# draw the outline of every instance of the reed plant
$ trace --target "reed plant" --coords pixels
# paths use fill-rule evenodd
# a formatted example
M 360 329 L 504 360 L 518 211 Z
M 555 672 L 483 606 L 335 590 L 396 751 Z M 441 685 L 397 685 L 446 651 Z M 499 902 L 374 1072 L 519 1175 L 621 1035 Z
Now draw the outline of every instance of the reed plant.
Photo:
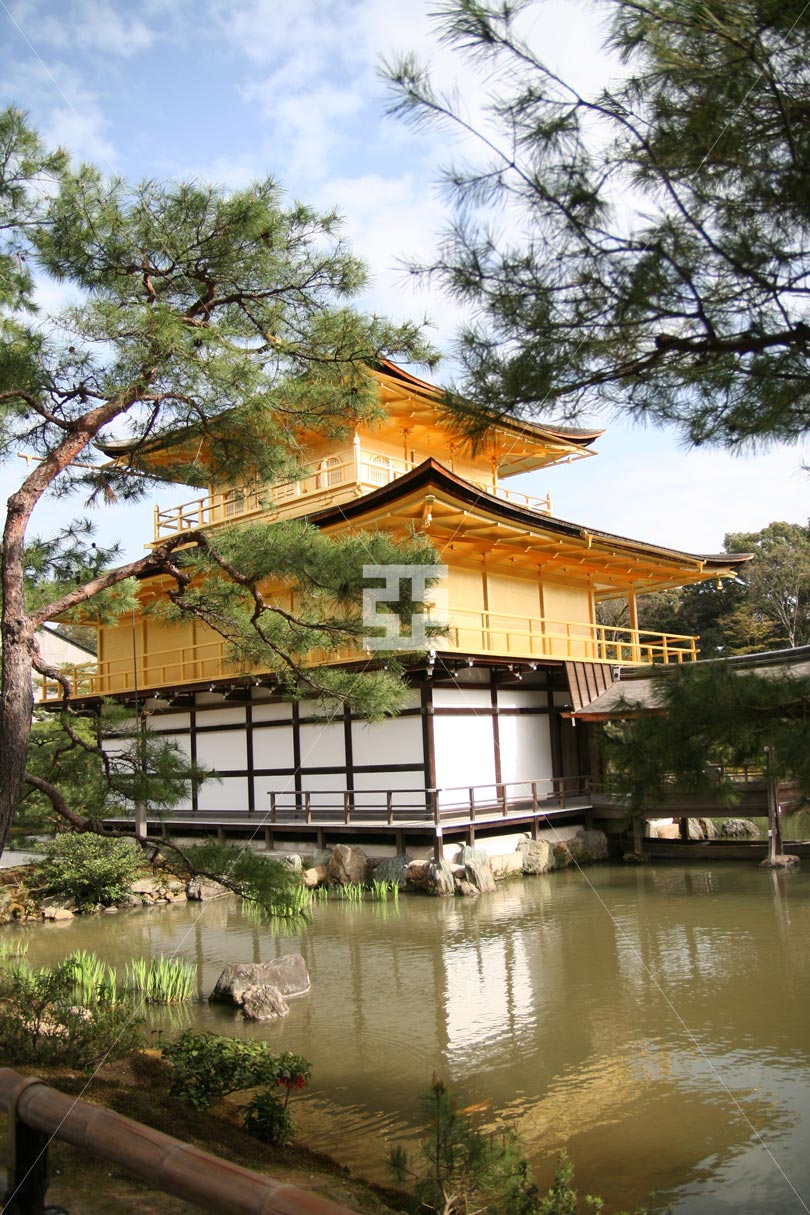
M 351 903 L 357 904 L 363 902 L 364 899 L 365 889 L 362 883 L 351 882 L 344 884 L 338 885 L 336 889 L 337 897 L 342 900 Z
M 29 942 L 21 937 L 12 937 L 6 939 L 0 940 L 0 965 L 10 962 L 14 962 L 27 957 L 29 946 Z
M 189 1000 L 193 995 L 196 976 L 196 966 L 181 959 L 176 959 L 160 956 L 152 959 L 147 963 L 143 958 L 133 960 L 126 966 L 126 982 L 129 989 L 138 994 L 149 1003 L 158 1004 L 176 1004 Z
M 75 998 L 80 1006 L 87 1008 L 99 1002 L 114 1006 L 118 1001 L 118 985 L 116 972 L 97 955 L 86 950 L 76 950 L 66 958 L 64 964 L 74 981 Z
M 389 898 L 394 902 L 398 902 L 399 890 L 399 884 L 395 881 L 391 881 L 377 880 L 372 878 L 369 883 L 369 891 L 373 901 L 386 902 Z

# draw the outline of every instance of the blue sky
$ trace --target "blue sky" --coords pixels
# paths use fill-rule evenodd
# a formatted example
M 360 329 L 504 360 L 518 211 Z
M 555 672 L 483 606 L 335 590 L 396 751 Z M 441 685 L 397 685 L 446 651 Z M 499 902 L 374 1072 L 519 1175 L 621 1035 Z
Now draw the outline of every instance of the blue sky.
M 385 94 L 376 72 L 380 58 L 409 48 L 433 59 L 442 78 L 458 75 L 476 88 L 482 84 L 436 43 L 427 0 L 171 0 L 0 0 L 0 70 L 4 93 L 1 100 L 25 108 L 44 136 L 108 171 L 134 179 L 196 177 L 234 187 L 270 174 L 293 196 L 323 209 L 340 208 L 353 249 L 370 263 L 374 278 L 366 306 L 399 318 L 431 318 L 435 344 L 448 349 L 457 315 L 439 294 L 405 283 L 399 259 L 429 255 L 446 212 L 432 182 L 448 151 L 446 139 L 410 130 L 385 115 Z M 674 435 L 602 417 L 607 433 L 597 445 L 600 457 L 515 482 L 539 494 L 551 489 L 557 516 L 626 535 L 696 551 L 718 552 L 726 532 L 757 530 L 776 518 L 805 523 L 810 512 L 810 479 L 800 466 L 810 463 L 810 449 L 778 447 L 755 457 L 683 449 Z M 603 79 L 610 68 L 600 50 L 600 21 L 594 5 L 553 0 L 532 10 L 530 36 L 553 63 L 582 82 Z M 151 536 L 150 506 L 106 509 L 98 520 L 102 537 L 118 536 L 133 557 Z M 57 513 L 45 506 L 36 530 L 47 531 Z M 8 493 L 19 470 L 5 470 L 0 485 Z M 162 504 L 183 499 L 169 488 L 157 496 Z M 59 293 L 48 287 L 42 303 L 56 302 Z

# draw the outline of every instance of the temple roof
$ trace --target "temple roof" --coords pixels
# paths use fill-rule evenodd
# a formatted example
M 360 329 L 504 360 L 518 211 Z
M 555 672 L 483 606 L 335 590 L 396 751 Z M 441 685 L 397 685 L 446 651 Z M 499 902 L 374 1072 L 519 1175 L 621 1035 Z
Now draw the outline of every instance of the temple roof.
M 578 720 L 596 722 L 633 717 L 643 714 L 663 712 L 660 678 L 652 678 L 634 668 L 628 668 L 619 679 L 589 703 L 568 716 Z M 789 672 L 797 676 L 810 677 L 810 645 L 791 649 L 732 656 L 727 658 L 703 659 L 689 666 L 703 666 L 721 663 L 741 672 L 747 672 L 762 677 Z M 666 675 L 670 667 L 657 668 L 657 675 Z
M 490 550 L 500 545 L 512 553 L 519 548 L 522 564 L 542 564 L 545 573 L 571 579 L 590 579 L 597 599 L 606 599 L 624 594 L 631 583 L 640 594 L 675 587 L 716 577 L 730 576 L 751 557 L 743 554 L 694 554 L 620 536 L 594 528 L 566 521 L 497 498 L 453 473 L 433 459 L 426 460 L 414 470 L 357 499 L 313 513 L 308 520 L 323 529 L 353 524 L 359 527 L 374 526 L 377 521 L 417 527 L 433 539 L 441 554 L 443 544 L 462 556 L 465 549 Z

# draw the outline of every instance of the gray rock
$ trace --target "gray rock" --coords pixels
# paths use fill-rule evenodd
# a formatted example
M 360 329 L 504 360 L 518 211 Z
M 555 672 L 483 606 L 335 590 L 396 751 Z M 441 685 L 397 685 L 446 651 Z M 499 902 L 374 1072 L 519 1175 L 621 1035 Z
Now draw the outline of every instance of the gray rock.
M 291 998 L 305 994 L 310 990 L 310 980 L 305 961 L 300 954 L 290 954 L 266 963 L 233 963 L 224 968 L 209 998 L 211 1002 L 227 1003 L 241 1008 L 245 992 L 253 988 L 271 987 L 285 997 Z
M 701 818 L 699 821 L 703 831 L 703 837 L 708 840 L 714 839 L 719 836 L 719 832 L 715 824 L 713 819 L 707 818 Z
M 76 908 L 75 902 L 71 899 L 48 897 L 42 901 L 40 907 L 42 918 L 49 921 L 60 921 L 72 919 Z
M 441 897 L 455 896 L 455 882 L 450 864 L 446 860 L 438 861 L 432 860 L 427 863 L 424 881 L 425 881 L 424 890 L 431 895 Z
M 368 875 L 368 860 L 365 853 L 361 849 L 339 844 L 334 848 L 327 866 L 328 875 L 331 881 L 345 885 L 356 883 L 364 883 Z
M 460 848 L 456 863 L 465 867 L 472 862 L 489 863 L 489 856 L 485 849 L 471 847 L 468 845 L 464 845 Z
M 131 884 L 130 889 L 133 894 L 142 895 L 155 895 L 159 889 L 159 884 L 154 878 L 143 878 L 135 881 Z
M 261 854 L 263 859 L 273 863 L 279 864 L 295 873 L 303 873 L 303 862 L 300 854 L 290 853 L 285 854 L 279 853 L 267 852 Z
M 483 894 L 495 891 L 495 882 L 488 856 L 484 861 L 474 855 L 472 849 L 463 850 L 473 854 L 465 864 L 467 882 L 475 887 Z
M 328 878 L 328 874 L 326 865 L 320 864 L 307 869 L 303 873 L 304 884 L 310 889 L 315 888 L 326 882 Z
M 551 845 L 545 840 L 524 839 L 518 845 L 518 849 L 522 856 L 522 873 L 527 874 L 543 874 L 553 868 L 554 860 Z
M 792 854 L 778 854 L 773 861 L 766 859 L 760 863 L 760 867 L 765 868 L 787 870 L 798 869 L 800 866 L 800 858 Z
M 227 888 L 218 882 L 204 877 L 192 877 L 187 884 L 186 893 L 189 900 L 197 901 L 208 900 L 226 895 L 231 893 Z
M 701 820 L 696 818 L 690 817 L 687 821 L 687 835 L 689 840 L 701 840 L 705 838 Z
M 596 860 L 606 860 L 608 856 L 608 842 L 606 834 L 602 830 L 581 828 L 576 832 L 576 839 L 581 842 L 582 848 L 587 855 L 587 859 Z
M 411 860 L 405 855 L 397 855 L 393 857 L 383 858 L 378 864 L 374 873 L 375 879 L 380 881 L 397 882 L 401 887 L 407 883 L 407 870 Z
M 246 988 L 243 994 L 241 1006 L 244 1017 L 249 1020 L 258 1021 L 265 1021 L 277 1019 L 286 1016 L 289 1011 L 288 1005 L 278 988 L 268 985 Z
M 739 838 L 756 837 L 760 835 L 760 829 L 752 822 L 749 820 L 731 818 L 723 820 L 721 824 L 720 829 L 720 833 L 723 837 L 730 838 Z
M 471 883 L 465 880 L 462 880 L 457 883 L 457 889 L 459 894 L 466 897 L 478 897 L 480 893 L 479 889 Z

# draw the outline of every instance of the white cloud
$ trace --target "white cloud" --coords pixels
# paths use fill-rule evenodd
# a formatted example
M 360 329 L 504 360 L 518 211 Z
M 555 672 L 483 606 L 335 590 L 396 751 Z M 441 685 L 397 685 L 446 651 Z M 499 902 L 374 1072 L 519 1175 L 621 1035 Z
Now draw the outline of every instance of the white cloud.
M 60 50 L 77 47 L 84 49 L 127 58 L 150 46 L 153 40 L 153 32 L 140 17 L 127 15 L 114 0 L 68 0 L 56 8 L 45 0 L 20 0 L 9 9 L 18 32 L 39 53 L 56 49 Z

